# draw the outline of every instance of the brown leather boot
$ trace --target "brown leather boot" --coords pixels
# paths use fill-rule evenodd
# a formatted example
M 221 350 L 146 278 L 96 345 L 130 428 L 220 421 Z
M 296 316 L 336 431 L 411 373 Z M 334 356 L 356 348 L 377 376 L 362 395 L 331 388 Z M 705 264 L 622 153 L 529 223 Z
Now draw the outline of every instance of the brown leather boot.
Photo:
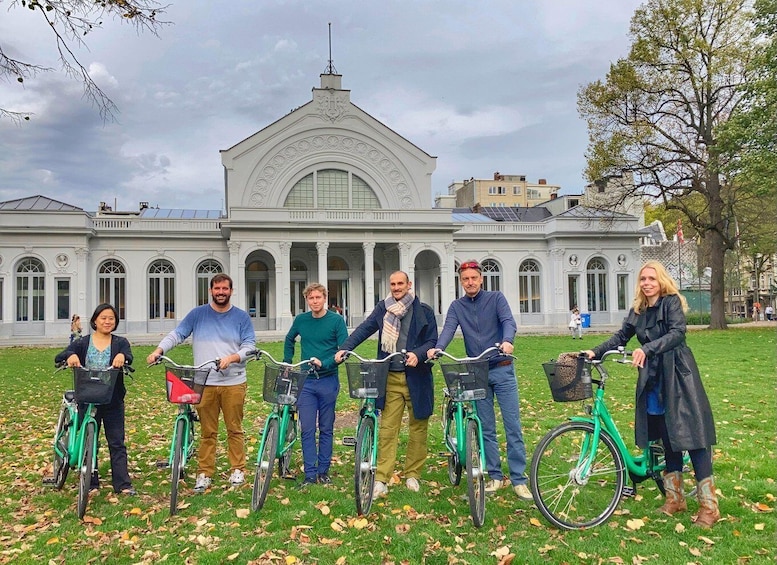
M 682 472 L 676 470 L 675 472 L 665 473 L 663 477 L 663 482 L 666 498 L 665 502 L 657 511 L 670 516 L 683 511 L 687 510 L 687 505 L 684 494 Z
M 692 517 L 692 521 L 697 525 L 705 529 L 709 529 L 721 518 L 713 477 L 711 476 L 702 480 L 697 483 L 697 496 L 699 504 L 699 511 Z

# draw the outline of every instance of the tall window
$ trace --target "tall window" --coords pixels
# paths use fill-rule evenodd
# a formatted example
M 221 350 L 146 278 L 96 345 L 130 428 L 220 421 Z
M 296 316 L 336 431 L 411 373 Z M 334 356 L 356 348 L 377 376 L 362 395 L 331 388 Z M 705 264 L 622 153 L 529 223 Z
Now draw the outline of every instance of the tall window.
M 210 288 L 210 281 L 214 275 L 224 272 L 223 271 L 221 264 L 217 261 L 209 259 L 200 263 L 197 270 L 197 305 L 208 304 L 210 296 L 209 290 Z
M 291 190 L 283 207 L 292 208 L 356 209 L 375 209 L 380 208 L 380 204 L 374 192 L 366 182 L 358 176 L 346 171 L 334 169 L 323 169 L 314 172 L 299 180 Z
M 599 258 L 593 258 L 588 262 L 586 275 L 587 279 L 588 309 L 590 312 L 603 311 L 607 311 L 607 269 L 603 260 Z
M 577 275 L 568 275 L 568 308 L 570 311 L 577 306 L 579 309 L 579 285 L 580 277 Z
M 527 260 L 520 264 L 519 273 L 519 304 L 521 313 L 541 313 L 541 301 L 540 268 L 537 262 L 533 260 Z
M 307 304 L 303 294 L 304 289 L 307 284 L 307 266 L 301 261 L 295 260 L 290 263 L 290 277 L 291 291 L 290 295 L 291 301 L 291 311 L 292 315 L 296 315 L 305 312 Z
M 618 310 L 627 310 L 628 292 L 628 274 L 618 274 L 617 279 Z
M 45 270 L 42 262 L 34 258 L 25 258 L 19 263 L 16 273 L 16 321 L 43 321 L 45 309 L 45 291 L 44 287 L 45 279 Z
M 107 260 L 101 264 L 98 270 L 98 298 L 100 303 L 107 303 L 113 305 L 118 311 L 120 320 L 126 319 L 126 272 L 124 266 L 121 262 L 114 260 Z
M 66 320 L 70 319 L 70 312 L 71 308 L 70 299 L 70 278 L 56 278 L 57 294 L 57 301 L 56 308 L 58 320 Z
M 501 276 L 499 266 L 494 260 L 487 260 L 481 263 L 483 279 L 483 289 L 489 291 L 497 291 L 501 290 L 501 286 L 500 282 Z
M 166 260 L 157 260 L 149 267 L 149 319 L 171 318 L 175 318 L 175 273 L 172 264 Z

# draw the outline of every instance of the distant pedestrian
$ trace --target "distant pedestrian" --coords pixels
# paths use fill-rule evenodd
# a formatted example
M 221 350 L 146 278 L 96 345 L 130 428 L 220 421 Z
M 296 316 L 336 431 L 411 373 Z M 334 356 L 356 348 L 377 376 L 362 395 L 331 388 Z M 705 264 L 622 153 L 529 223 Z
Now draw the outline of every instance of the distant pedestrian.
M 577 338 L 582 339 L 582 318 L 578 308 L 574 307 L 571 312 L 571 317 L 568 325 L 573 339 Z
M 774 310 L 772 306 L 768 305 L 765 309 L 765 314 L 767 321 L 772 321 L 773 316 L 774 314 Z
M 82 337 L 82 327 L 79 314 L 74 314 L 71 319 L 70 336 L 70 343 Z

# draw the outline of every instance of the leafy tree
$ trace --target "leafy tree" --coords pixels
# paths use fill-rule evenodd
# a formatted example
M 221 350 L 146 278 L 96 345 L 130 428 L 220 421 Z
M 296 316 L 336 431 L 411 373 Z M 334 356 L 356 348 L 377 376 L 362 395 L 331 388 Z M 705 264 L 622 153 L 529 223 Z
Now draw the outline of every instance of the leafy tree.
M 630 29 L 632 44 L 628 57 L 612 64 L 605 81 L 596 81 L 581 88 L 578 94 L 579 112 L 588 123 L 589 141 L 587 177 L 592 180 L 622 171 L 633 172 L 633 187 L 624 191 L 623 197 L 646 196 L 683 215 L 684 226 L 689 226 L 707 242 L 711 271 L 711 328 L 725 328 L 724 295 L 725 253 L 735 246 L 734 214 L 739 200 L 749 196 L 727 177 L 723 167 L 729 155 L 722 153 L 718 144 L 718 128 L 736 111 L 744 97 L 742 89 L 748 78 L 748 65 L 754 54 L 751 33 L 753 27 L 748 0 L 648 0 L 632 17 Z
M 85 96 L 97 107 L 103 120 L 115 119 L 116 105 L 94 81 L 74 52 L 74 47 L 86 45 L 85 36 L 101 27 L 104 18 L 110 17 L 131 23 L 139 31 L 149 31 L 155 35 L 160 26 L 168 23 L 159 21 L 157 17 L 165 12 L 167 6 L 162 6 L 154 0 L 11 0 L 7 8 L 8 12 L 18 9 L 29 9 L 40 15 L 42 26 L 46 33 L 53 34 L 61 68 L 67 75 L 83 83 Z M 25 60 L 24 55 L 16 56 L 16 49 L 6 41 L 0 41 L 0 79 L 18 83 L 21 88 L 24 82 L 42 73 L 52 72 L 56 70 Z M 0 106 L 0 118 L 9 118 L 16 122 L 29 120 L 31 113 L 18 111 Z

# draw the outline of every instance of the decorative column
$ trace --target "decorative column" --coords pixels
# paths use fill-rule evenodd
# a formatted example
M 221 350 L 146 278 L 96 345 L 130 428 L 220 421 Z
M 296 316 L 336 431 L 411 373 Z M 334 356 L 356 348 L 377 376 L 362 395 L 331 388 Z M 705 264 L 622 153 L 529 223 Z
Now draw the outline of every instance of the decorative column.
M 456 242 L 444 242 L 445 256 L 442 261 L 440 266 L 441 288 L 441 299 L 442 309 L 441 314 L 443 320 L 451 303 L 455 300 L 455 287 L 456 283 L 455 276 L 455 256 Z
M 231 302 L 240 308 L 246 310 L 246 301 L 247 297 L 246 282 L 244 274 L 244 267 L 242 270 L 243 276 L 240 278 L 241 268 L 240 270 L 239 251 L 242 244 L 238 241 L 230 240 L 227 244 L 229 252 L 229 266 L 228 274 L 233 280 L 234 284 L 240 285 L 244 289 L 243 292 L 233 293 Z
M 408 242 L 398 243 L 399 255 L 399 270 L 403 271 L 407 273 L 410 280 L 413 281 L 414 270 L 414 266 L 410 264 L 410 256 L 411 244 Z
M 548 251 L 551 261 L 551 277 L 542 277 L 547 281 L 543 284 L 542 295 L 547 296 L 553 296 L 552 303 L 552 312 L 545 312 L 545 314 L 550 314 L 551 318 L 546 318 L 546 325 L 564 324 L 568 322 L 569 315 L 565 297 L 565 288 L 567 288 L 565 277 L 565 272 L 563 262 L 565 251 L 559 248 L 555 248 Z
M 318 253 L 318 282 L 328 288 L 328 252 L 329 242 L 320 242 L 315 245 Z
M 89 311 L 86 301 L 88 274 L 87 276 L 87 259 L 89 254 L 89 250 L 83 247 L 75 248 L 76 264 L 75 268 L 76 272 L 75 288 L 76 296 L 75 312 L 81 313 L 82 320 L 89 315 Z M 130 314 L 125 310 L 125 318 Z M 125 330 L 127 327 L 127 320 L 125 319 Z
M 280 260 L 276 266 L 276 311 L 280 313 L 280 329 L 287 330 L 291 325 L 293 316 L 291 314 L 290 301 L 290 250 L 293 245 L 289 242 L 280 242 L 279 247 L 281 254 Z
M 362 245 L 364 253 L 364 272 L 365 282 L 364 313 L 365 317 L 371 313 L 374 307 L 374 256 L 375 242 L 364 242 Z

